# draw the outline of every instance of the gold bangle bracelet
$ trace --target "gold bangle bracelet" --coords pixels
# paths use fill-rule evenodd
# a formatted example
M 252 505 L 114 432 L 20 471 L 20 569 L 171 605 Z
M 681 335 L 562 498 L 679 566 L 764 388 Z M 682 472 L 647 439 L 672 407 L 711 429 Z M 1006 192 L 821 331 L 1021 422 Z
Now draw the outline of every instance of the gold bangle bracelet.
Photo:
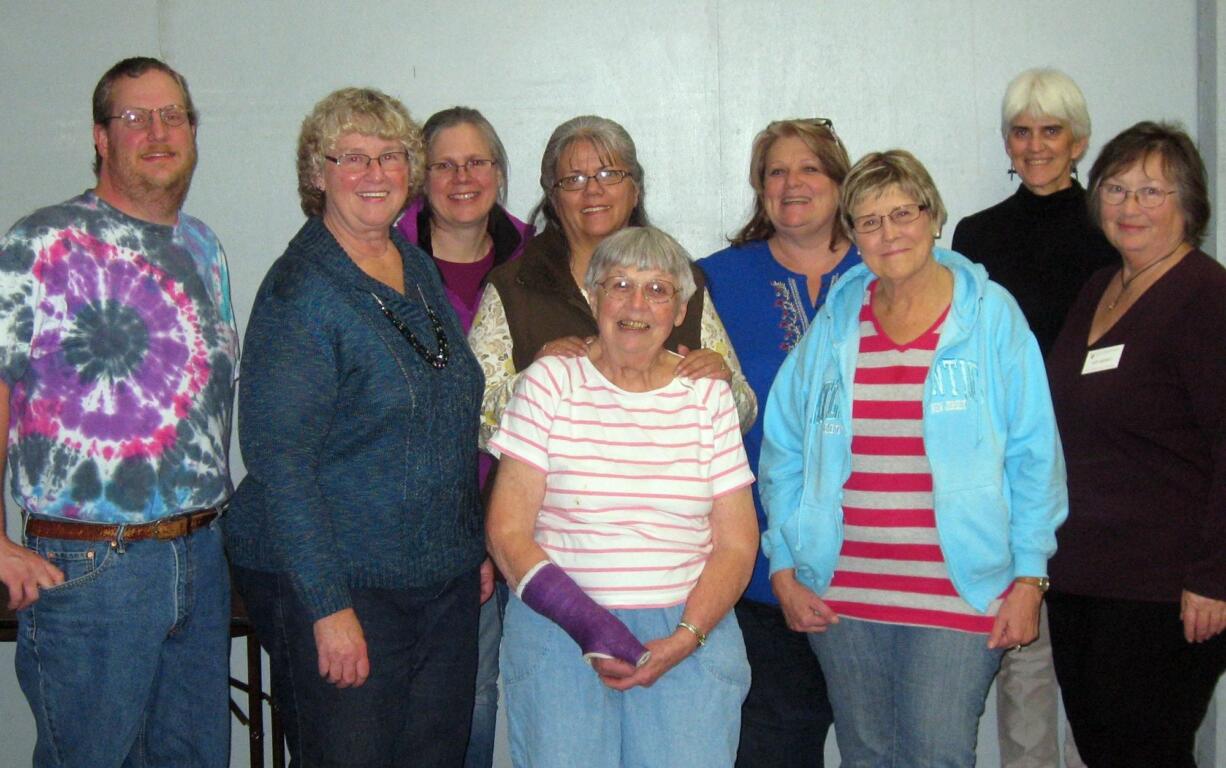
M 694 634 L 700 647 L 705 646 L 707 639 L 707 635 L 699 630 L 697 627 L 685 621 L 680 621 L 677 628 L 683 628 Z

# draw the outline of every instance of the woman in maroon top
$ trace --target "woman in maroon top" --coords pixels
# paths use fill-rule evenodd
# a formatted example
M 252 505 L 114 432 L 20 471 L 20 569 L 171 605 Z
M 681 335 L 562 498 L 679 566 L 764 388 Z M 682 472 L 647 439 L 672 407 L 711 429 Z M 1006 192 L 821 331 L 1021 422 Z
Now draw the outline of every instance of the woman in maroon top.
M 441 276 L 447 297 L 466 334 L 470 329 L 488 273 L 496 266 L 519 256 L 535 229 L 507 212 L 503 206 L 507 193 L 509 164 L 503 144 L 489 121 L 475 108 L 456 106 L 433 114 L 422 128 L 426 154 L 426 182 L 420 196 L 410 204 L 397 223 L 401 235 L 430 254 Z M 474 713 L 464 768 L 488 768 L 492 765 L 498 702 L 498 650 L 502 632 L 502 617 L 508 597 L 505 583 L 498 581 L 492 598 L 481 609 L 479 637 L 479 660 Z M 492 459 L 480 453 L 479 466 L 482 486 L 491 469 Z
M 1058 551 L 1050 563 L 1052 590 L 1048 598 L 1056 672 L 1079 750 L 1089 766 L 1194 766 L 1193 738 L 1226 663 L 1226 467 L 1226 270 L 1199 249 L 1210 214 L 1204 165 L 1190 138 L 1177 126 L 1142 121 L 1107 143 L 1090 172 L 1090 213 L 1122 258 L 1121 266 L 1099 270 L 1085 286 L 1049 356 L 1049 377 L 1067 460 L 1071 515 L 1058 534 Z

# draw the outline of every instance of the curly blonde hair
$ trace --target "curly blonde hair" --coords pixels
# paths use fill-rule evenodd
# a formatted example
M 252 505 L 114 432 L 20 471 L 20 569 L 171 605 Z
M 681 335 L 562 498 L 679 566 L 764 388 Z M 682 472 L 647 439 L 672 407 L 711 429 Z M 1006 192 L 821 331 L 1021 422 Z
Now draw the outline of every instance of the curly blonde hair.
M 424 173 L 424 145 L 421 128 L 412 118 L 406 107 L 398 100 L 376 89 L 351 87 L 335 91 L 317 103 L 302 123 L 297 150 L 298 183 L 301 208 L 306 216 L 319 216 L 324 212 L 325 195 L 316 182 L 321 177 L 325 155 L 333 150 L 338 139 L 347 133 L 357 133 L 400 142 L 408 153 L 410 166 L 408 199 L 412 199 L 420 189 Z

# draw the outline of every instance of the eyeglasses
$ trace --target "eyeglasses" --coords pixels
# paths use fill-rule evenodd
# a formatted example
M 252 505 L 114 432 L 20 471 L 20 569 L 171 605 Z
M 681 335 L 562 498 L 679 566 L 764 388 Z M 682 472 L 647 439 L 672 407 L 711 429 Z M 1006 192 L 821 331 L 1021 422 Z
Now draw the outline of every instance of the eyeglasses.
M 472 175 L 484 174 L 498 164 L 497 160 L 486 158 L 472 158 L 463 163 L 457 163 L 450 161 L 440 161 L 427 164 L 426 168 L 429 173 L 440 176 L 457 175 L 462 168 Z
M 156 109 L 138 108 L 130 108 L 123 110 L 120 114 L 108 116 L 107 120 L 121 120 L 126 127 L 135 130 L 144 130 L 150 125 L 153 113 L 157 113 L 165 127 L 179 127 L 190 121 L 190 115 L 185 109 L 178 105 L 168 105 Z
M 852 219 L 853 230 L 858 234 L 866 234 L 879 230 L 887 218 L 897 226 L 905 225 L 916 221 L 922 212 L 928 209 L 928 205 L 918 204 L 906 204 L 897 207 L 885 215 L 873 214 Z
M 586 188 L 589 180 L 594 179 L 603 187 L 613 186 L 621 183 L 629 175 L 629 171 L 614 169 L 600 169 L 591 175 L 581 174 L 575 174 L 563 177 L 557 180 L 553 186 L 568 191 L 578 191 Z
M 615 276 L 596 283 L 608 296 L 623 301 L 631 299 L 635 292 L 640 292 L 646 301 L 657 304 L 669 302 L 677 293 L 677 289 L 672 283 L 661 280 L 650 280 L 640 283 L 623 276 Z
M 1166 190 L 1156 187 L 1143 187 L 1134 191 L 1117 184 L 1104 183 L 1099 186 L 1101 200 L 1110 205 L 1123 205 L 1129 196 L 1133 194 L 1139 206 L 1152 209 L 1161 205 L 1169 195 L 1176 194 L 1178 190 Z
M 325 155 L 325 159 L 334 163 L 344 172 L 357 174 L 367 171 L 373 161 L 377 160 L 384 171 L 400 171 L 406 169 L 409 164 L 407 151 L 401 150 L 382 153 L 375 158 L 363 153 L 345 153 L 337 157 Z
M 805 118 L 803 120 L 815 126 L 827 130 L 838 141 L 838 136 L 835 130 L 833 121 L 831 119 L 822 117 Z

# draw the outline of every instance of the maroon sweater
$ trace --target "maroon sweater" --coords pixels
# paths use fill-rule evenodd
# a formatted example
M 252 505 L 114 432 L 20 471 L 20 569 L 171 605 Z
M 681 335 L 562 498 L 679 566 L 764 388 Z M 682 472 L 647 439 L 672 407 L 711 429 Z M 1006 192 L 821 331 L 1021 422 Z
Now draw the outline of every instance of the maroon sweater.
M 1118 368 L 1082 375 L 1091 320 L 1099 298 L 1117 276 L 1118 266 L 1097 271 L 1081 291 L 1047 360 L 1051 389 L 1067 462 L 1070 516 L 1058 533 L 1058 551 L 1049 564 L 1054 589 L 1076 594 L 1150 601 L 1179 601 L 1182 589 L 1217 599 L 1226 599 L 1226 269 L 1200 251 L 1193 251 L 1149 288 L 1090 350 L 1124 345 Z

